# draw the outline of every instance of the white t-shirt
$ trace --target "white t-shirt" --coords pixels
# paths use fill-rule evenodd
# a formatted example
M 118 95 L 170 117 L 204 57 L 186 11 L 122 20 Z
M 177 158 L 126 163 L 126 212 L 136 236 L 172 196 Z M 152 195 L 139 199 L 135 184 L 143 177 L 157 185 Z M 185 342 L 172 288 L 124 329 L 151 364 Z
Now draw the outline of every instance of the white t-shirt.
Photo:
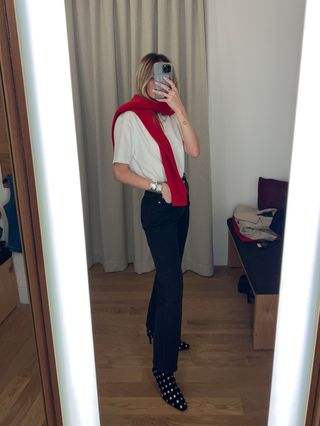
M 120 115 L 117 119 L 114 130 L 114 152 L 113 163 L 127 163 L 132 171 L 141 176 L 160 182 L 167 180 L 161 158 L 160 150 L 158 144 L 152 137 L 136 114 L 132 111 L 126 111 Z M 171 145 L 180 176 L 182 177 L 184 173 L 184 151 L 182 139 L 178 121 L 175 114 L 170 116 L 164 115 L 159 116 L 161 121 L 163 130 Z

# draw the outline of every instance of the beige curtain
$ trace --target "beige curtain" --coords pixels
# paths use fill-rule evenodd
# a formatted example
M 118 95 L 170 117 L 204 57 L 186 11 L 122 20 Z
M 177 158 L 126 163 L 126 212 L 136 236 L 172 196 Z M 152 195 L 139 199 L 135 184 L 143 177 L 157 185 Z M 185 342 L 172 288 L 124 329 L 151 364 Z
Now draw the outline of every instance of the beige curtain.
M 212 219 L 207 109 L 207 79 L 204 0 L 65 0 L 71 63 L 83 199 L 88 265 L 101 262 L 106 272 L 126 269 L 127 264 L 133 262 L 135 271 L 140 273 L 152 270 L 154 266 L 140 222 L 140 202 L 143 192 L 120 184 L 113 179 L 112 162 L 111 123 L 114 112 L 119 105 L 130 99 L 135 91 L 134 78 L 136 68 L 142 56 L 153 51 L 163 53 L 170 57 L 177 71 L 181 96 L 201 141 L 201 156 L 196 159 L 187 158 L 186 171 L 190 185 L 191 203 L 190 227 L 183 264 L 183 270 L 189 269 L 203 275 L 213 274 Z

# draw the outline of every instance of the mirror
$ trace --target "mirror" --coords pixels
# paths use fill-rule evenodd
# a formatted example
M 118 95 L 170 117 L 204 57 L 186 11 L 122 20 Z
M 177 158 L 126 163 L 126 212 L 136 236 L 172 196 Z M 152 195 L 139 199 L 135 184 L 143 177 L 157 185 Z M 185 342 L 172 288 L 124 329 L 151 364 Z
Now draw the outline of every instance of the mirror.
M 186 161 L 187 174 L 190 182 L 192 226 L 185 256 L 185 269 L 192 269 L 184 274 L 183 336 L 191 345 L 190 350 L 179 354 L 178 380 L 190 402 L 190 415 L 202 416 L 209 424 L 225 415 L 236 414 L 244 424 L 266 424 L 271 379 L 273 350 L 253 350 L 252 344 L 254 305 L 246 303 L 245 297 L 237 292 L 237 283 L 242 273 L 237 269 L 216 266 L 212 277 L 209 264 L 212 257 L 211 224 L 213 228 L 215 265 L 227 265 L 227 232 L 226 221 L 237 203 L 256 204 L 258 176 L 285 179 L 289 173 L 303 21 L 304 1 L 296 2 L 293 9 L 281 11 L 273 4 L 239 5 L 229 2 L 189 2 L 190 10 L 185 2 L 133 2 L 95 2 L 82 6 L 66 1 L 72 74 L 85 216 L 94 334 L 102 421 L 109 425 L 126 415 L 134 415 L 138 422 L 147 414 L 152 422 L 161 414 L 176 415 L 160 399 L 151 374 L 152 352 L 145 331 L 146 313 L 154 276 L 152 262 L 140 224 L 140 201 L 143 194 L 114 182 L 112 174 L 111 121 L 116 107 L 129 99 L 134 91 L 134 73 L 142 54 L 157 50 L 167 54 L 176 66 L 182 98 L 200 135 L 202 153 L 199 159 Z M 207 113 L 207 82 L 210 90 L 209 100 L 214 102 L 210 142 L 214 145 L 214 154 L 209 151 Z M 213 168 L 213 223 L 211 207 L 210 167 Z M 212 47 L 212 56 L 205 52 L 205 42 Z M 206 60 L 211 73 L 207 79 Z M 141 19 L 144 12 L 150 19 Z
M 0 392 L 1 407 L 0 414 L 0 424 L 7 425 L 15 424 L 41 426 L 46 425 L 42 390 L 32 314 L 30 306 L 29 290 L 19 229 L 19 222 L 15 194 L 15 177 L 12 166 L 6 106 L 3 91 L 2 72 L 0 72 L 1 77 L 0 92 L 0 164 L 1 168 L 0 197 L 0 257 L 1 261 L 0 268 L 0 363 L 1 367 Z

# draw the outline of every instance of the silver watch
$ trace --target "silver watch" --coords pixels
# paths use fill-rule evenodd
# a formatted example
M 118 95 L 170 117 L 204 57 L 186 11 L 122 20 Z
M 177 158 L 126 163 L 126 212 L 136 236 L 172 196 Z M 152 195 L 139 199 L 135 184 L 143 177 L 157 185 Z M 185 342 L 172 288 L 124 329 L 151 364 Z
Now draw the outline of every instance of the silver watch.
M 158 181 L 151 181 L 150 185 L 149 186 L 148 190 L 152 192 L 161 193 L 162 191 L 162 184 L 157 182 Z

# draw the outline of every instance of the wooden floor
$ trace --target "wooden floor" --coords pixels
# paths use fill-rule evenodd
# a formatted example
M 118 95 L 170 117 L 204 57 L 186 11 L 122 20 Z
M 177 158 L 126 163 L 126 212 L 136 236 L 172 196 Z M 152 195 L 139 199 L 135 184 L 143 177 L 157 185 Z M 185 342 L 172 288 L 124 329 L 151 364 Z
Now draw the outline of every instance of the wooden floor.
M 182 413 L 169 406 L 162 400 L 151 372 L 152 350 L 145 333 L 145 318 L 152 285 L 153 273 L 139 275 L 133 272 L 131 267 L 120 273 L 104 273 L 101 265 L 95 265 L 89 272 L 98 385 L 101 421 L 101 425 L 114 426 L 266 426 L 270 388 L 273 351 L 252 351 L 252 327 L 253 305 L 247 305 L 245 297 L 237 293 L 236 286 L 239 275 L 238 269 L 216 268 L 215 277 L 205 278 L 188 271 L 184 276 L 183 338 L 191 344 L 190 350 L 180 353 L 176 378 L 188 402 L 188 409 Z M 0 327 L 0 426 L 18 425 L 35 426 L 44 424 L 42 401 L 29 306 L 21 306 L 13 312 Z
M 165 403 L 161 397 L 151 372 L 152 360 L 152 348 L 147 339 L 145 332 L 145 320 L 148 301 L 150 296 L 153 273 L 139 275 L 134 273 L 131 268 L 121 273 L 104 273 L 101 265 L 95 265 L 90 271 L 92 310 L 101 421 L 101 425 L 120 426 L 186 426 L 190 425 L 213 426 L 267 426 L 268 403 L 270 391 L 273 351 L 252 351 L 252 329 L 253 305 L 247 305 L 245 296 L 239 294 L 236 287 L 240 270 L 226 268 L 216 268 L 215 277 L 206 278 L 188 271 L 184 276 L 184 299 L 182 336 L 191 346 L 189 351 L 181 352 L 179 356 L 179 366 L 176 377 L 188 403 L 188 409 L 184 412 L 179 412 Z
M 0 426 L 41 426 L 45 424 L 40 379 L 32 321 L 31 312 L 29 305 L 19 305 L 7 318 L 0 326 Z

